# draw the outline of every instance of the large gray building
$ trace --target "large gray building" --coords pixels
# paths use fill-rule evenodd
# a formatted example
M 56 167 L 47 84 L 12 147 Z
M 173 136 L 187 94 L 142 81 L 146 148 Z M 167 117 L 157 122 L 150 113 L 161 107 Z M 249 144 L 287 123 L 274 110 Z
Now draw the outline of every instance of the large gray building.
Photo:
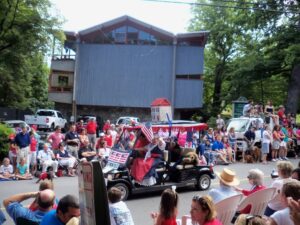
M 200 32 L 184 33 L 175 35 L 171 33 L 140 21 L 128 16 L 123 16 L 114 20 L 77 32 L 65 32 L 66 36 L 65 47 L 74 51 L 74 55 L 70 54 L 54 55 L 51 64 L 51 73 L 49 79 L 49 99 L 55 102 L 56 108 L 62 111 L 65 115 L 95 114 L 107 119 L 114 119 L 120 116 L 138 116 L 145 120 L 151 118 L 150 105 L 153 100 L 160 97 L 169 99 L 173 107 L 174 113 L 174 118 L 186 119 L 202 107 L 203 87 L 202 74 L 203 76 L 204 49 L 209 32 Z

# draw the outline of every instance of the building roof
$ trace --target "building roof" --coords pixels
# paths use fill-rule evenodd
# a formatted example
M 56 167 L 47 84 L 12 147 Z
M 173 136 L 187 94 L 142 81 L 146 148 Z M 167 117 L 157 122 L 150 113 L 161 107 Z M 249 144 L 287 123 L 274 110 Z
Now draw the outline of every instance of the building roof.
M 159 98 L 155 99 L 151 104 L 151 108 L 153 106 L 171 106 L 171 103 L 165 98 Z
M 149 29 L 160 33 L 170 37 L 174 37 L 174 35 L 173 34 L 169 32 L 159 28 L 146 23 L 136 19 L 127 15 L 125 15 L 117 18 L 92 27 L 79 31 L 79 33 L 81 36 L 92 33 L 93 32 L 104 29 L 104 28 L 113 27 L 118 24 L 120 24 L 126 22 L 131 22 L 135 24 Z
M 144 31 L 160 37 L 165 40 L 171 40 L 169 41 L 177 40 L 177 42 L 182 42 L 186 41 L 197 42 L 204 46 L 206 42 L 209 32 L 207 31 L 180 33 L 176 35 L 170 32 L 149 24 L 134 18 L 127 15 L 125 15 L 115 19 L 102 23 L 80 31 L 78 33 L 67 31 L 65 33 L 67 41 L 74 41 L 74 39 L 78 38 L 82 41 L 87 41 L 94 37 L 98 35 L 102 35 L 107 32 L 125 25 L 129 25 L 134 27 L 138 29 L 144 30 Z

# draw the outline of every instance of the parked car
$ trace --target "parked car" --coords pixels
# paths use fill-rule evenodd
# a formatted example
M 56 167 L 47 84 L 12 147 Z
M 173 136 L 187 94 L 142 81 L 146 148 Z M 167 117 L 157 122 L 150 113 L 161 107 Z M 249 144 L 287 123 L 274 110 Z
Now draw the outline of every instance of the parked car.
M 60 126 L 61 128 L 65 128 L 67 121 L 63 116 L 61 112 L 55 110 L 47 109 L 38 109 L 35 115 L 25 115 L 25 122 L 29 124 L 30 125 L 37 125 L 38 130 L 39 129 L 54 130 L 54 129 L 56 126 Z
M 122 191 L 122 200 L 125 200 L 132 195 L 140 193 L 146 193 L 158 191 L 162 191 L 173 186 L 179 187 L 177 188 L 192 186 L 199 190 L 207 190 L 211 184 L 211 179 L 215 178 L 213 166 L 205 165 L 196 165 L 192 164 L 186 165 L 174 165 L 169 156 L 171 152 L 164 150 L 165 160 L 156 170 L 157 175 L 155 184 L 150 186 L 145 186 L 137 184 L 134 179 L 130 174 L 130 171 L 128 167 L 130 162 L 130 150 L 118 148 L 118 143 L 111 151 L 106 165 L 103 169 L 103 173 L 105 178 L 107 189 L 115 187 Z M 171 128 L 169 126 L 165 127 L 165 124 L 161 125 L 153 125 L 153 130 L 165 129 L 180 129 L 182 131 L 191 130 L 196 131 L 200 131 L 207 128 L 206 124 L 199 123 L 179 124 L 177 123 Z M 124 140 L 126 140 L 126 132 L 134 131 L 137 133 L 141 133 L 141 126 L 124 126 Z M 122 146 L 126 146 L 123 143 L 122 136 L 120 140 Z M 185 150 L 191 150 L 190 148 Z
M 132 123 L 137 124 L 141 123 L 140 122 L 140 119 L 137 117 L 132 117 L 128 116 L 126 117 L 119 117 L 116 122 L 116 125 L 121 125 L 119 124 L 127 125 L 131 125 Z
M 16 133 L 20 132 L 21 130 L 21 125 L 25 125 L 26 129 L 27 127 L 28 132 L 32 130 L 31 129 L 29 125 L 24 121 L 20 120 L 6 120 L 8 121 L 3 121 L 3 123 L 12 128 L 13 128 Z

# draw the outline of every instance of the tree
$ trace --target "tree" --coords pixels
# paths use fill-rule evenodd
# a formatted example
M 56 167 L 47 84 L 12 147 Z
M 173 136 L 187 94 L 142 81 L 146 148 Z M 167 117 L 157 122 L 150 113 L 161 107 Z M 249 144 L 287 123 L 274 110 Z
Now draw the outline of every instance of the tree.
M 203 6 L 203 4 L 209 4 L 210 1 L 198 0 L 199 6 L 195 6 L 193 9 L 194 17 L 191 22 L 189 29 L 191 31 L 206 30 L 210 31 L 208 42 L 205 53 L 205 61 L 206 65 L 205 72 L 205 85 L 210 85 L 208 81 L 213 81 L 210 87 L 212 90 L 206 90 L 206 106 L 210 115 L 216 115 L 222 111 L 222 102 L 227 98 L 226 96 L 231 86 L 229 85 L 224 86 L 224 81 L 227 80 L 230 73 L 230 65 L 233 61 L 238 50 L 238 41 L 243 30 L 243 25 L 246 21 L 243 16 L 231 8 L 215 7 Z
M 198 0 L 196 5 L 193 10 L 194 16 L 190 26 L 190 31 L 196 31 L 204 29 L 210 31 L 207 47 L 205 53 L 205 89 L 205 104 L 208 115 L 215 115 L 221 111 L 227 104 L 241 96 L 245 96 L 250 99 L 264 103 L 268 99 L 274 100 L 277 105 L 281 104 L 286 101 L 287 108 L 289 112 L 296 112 L 298 108 L 299 98 L 300 74 L 299 58 L 300 50 L 300 34 L 299 1 L 293 0 L 288 1 L 280 0 L 271 0 L 254 2 L 246 0 L 240 1 L 210 1 Z
M 0 86 L 0 106 L 9 106 L 19 108 L 26 108 L 32 106 L 33 99 L 39 101 L 43 101 L 40 94 L 36 89 L 40 89 L 43 91 L 47 90 L 47 85 L 43 80 L 42 76 L 46 77 L 45 62 L 44 56 L 47 52 L 51 43 L 51 37 L 53 35 L 62 40 L 62 32 L 59 31 L 60 22 L 60 18 L 54 18 L 50 13 L 51 5 L 48 0 L 7 0 L 1 2 L 0 9 L 0 75 L 1 79 Z

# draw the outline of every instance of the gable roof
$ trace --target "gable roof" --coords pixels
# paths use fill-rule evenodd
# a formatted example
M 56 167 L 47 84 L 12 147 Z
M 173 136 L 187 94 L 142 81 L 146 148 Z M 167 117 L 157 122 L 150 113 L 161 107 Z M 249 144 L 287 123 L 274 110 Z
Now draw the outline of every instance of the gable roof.
M 127 15 L 125 15 L 115 19 L 102 23 L 80 31 L 78 33 L 72 32 L 65 32 L 67 40 L 72 42 L 78 38 L 83 42 L 93 42 L 93 39 L 98 36 L 103 36 L 107 38 L 105 33 L 110 32 L 115 29 L 119 28 L 123 26 L 131 26 L 137 29 L 151 34 L 162 39 L 162 40 L 166 40 L 172 42 L 176 39 L 178 43 L 179 42 L 183 42 L 188 41 L 186 42 L 192 43 L 196 45 L 205 46 L 209 32 L 207 31 L 201 31 L 182 33 L 175 35 L 172 33 L 167 31 L 134 18 Z
M 79 31 L 79 35 L 83 36 L 88 34 L 93 33 L 96 31 L 102 30 L 105 28 L 107 29 L 112 28 L 124 23 L 125 22 L 130 22 L 140 27 L 143 27 L 147 29 L 152 30 L 156 32 L 160 33 L 163 35 L 170 36 L 168 37 L 172 38 L 175 36 L 170 32 L 169 32 L 157 27 L 141 21 L 127 15 L 123 15 L 125 16 L 122 16 L 104 23 Z
M 164 98 L 156 98 L 151 104 L 151 106 L 171 106 L 171 104 L 168 99 Z

